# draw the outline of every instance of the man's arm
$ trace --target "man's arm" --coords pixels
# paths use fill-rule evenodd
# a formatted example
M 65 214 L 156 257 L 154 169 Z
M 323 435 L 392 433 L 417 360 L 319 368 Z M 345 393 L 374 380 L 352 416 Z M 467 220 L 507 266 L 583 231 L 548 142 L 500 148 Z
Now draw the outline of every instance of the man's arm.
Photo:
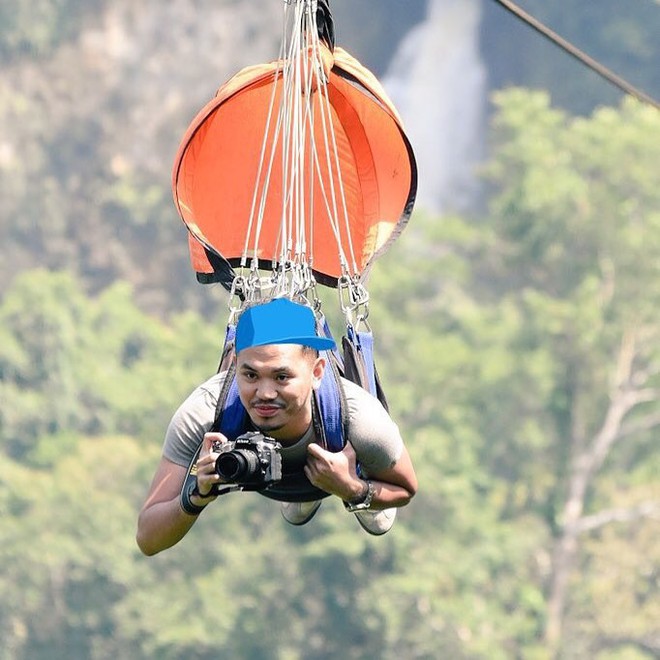
M 401 456 L 393 467 L 368 476 L 374 485 L 375 492 L 370 508 L 378 510 L 393 507 L 399 507 L 407 505 L 416 493 L 418 488 L 418 481 L 407 449 L 404 445 Z
M 342 452 L 335 453 L 326 451 L 316 444 L 311 444 L 308 448 L 308 459 L 304 471 L 312 484 L 325 491 L 335 495 L 346 501 L 354 500 L 364 492 L 364 480 L 358 477 L 356 467 L 356 452 L 348 442 Z M 408 451 L 404 446 L 401 455 L 393 467 L 368 475 L 374 486 L 374 494 L 370 508 L 375 510 L 405 506 L 416 493 L 418 485 L 417 480 Z
M 139 514 L 136 541 L 143 554 L 151 556 L 176 544 L 184 537 L 196 521 L 198 516 L 184 512 L 180 503 L 180 493 L 188 469 L 162 457 L 153 479 L 145 502 Z M 209 493 L 213 484 L 219 482 L 214 466 L 216 454 L 210 452 L 213 439 L 225 439 L 219 434 L 208 433 L 204 438 L 203 445 L 197 464 L 198 469 L 197 473 L 198 489 L 200 493 Z M 205 497 L 191 496 L 191 502 L 198 506 L 203 506 L 213 501 L 216 497 Z

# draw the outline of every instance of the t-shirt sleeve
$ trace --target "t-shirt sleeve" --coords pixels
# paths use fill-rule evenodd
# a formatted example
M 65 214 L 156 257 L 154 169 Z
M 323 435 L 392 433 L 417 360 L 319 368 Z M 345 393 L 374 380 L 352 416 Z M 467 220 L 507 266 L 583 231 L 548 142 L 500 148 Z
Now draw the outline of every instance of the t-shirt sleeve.
M 374 474 L 394 466 L 402 454 L 404 444 L 398 427 L 378 399 L 359 386 L 349 381 L 343 381 L 349 416 L 348 437 L 356 452 L 357 458 L 363 470 L 368 474 Z
M 196 388 L 180 406 L 174 414 L 166 431 L 162 454 L 167 459 L 178 465 L 187 467 L 192 459 L 204 436 L 211 428 L 214 422 L 215 412 L 223 375 L 216 375 L 208 381 Z

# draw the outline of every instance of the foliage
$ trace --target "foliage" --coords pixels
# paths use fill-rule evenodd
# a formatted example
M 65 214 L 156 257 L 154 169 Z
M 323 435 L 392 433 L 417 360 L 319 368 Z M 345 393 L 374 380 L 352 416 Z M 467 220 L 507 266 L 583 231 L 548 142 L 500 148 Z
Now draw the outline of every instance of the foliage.
M 421 490 L 389 536 L 378 539 L 365 536 L 339 503 L 328 499 L 311 525 L 299 529 L 284 525 L 275 504 L 256 495 L 227 496 L 208 509 L 184 541 L 156 558 L 141 557 L 133 540 L 136 515 L 158 458 L 161 437 L 171 413 L 190 389 L 215 370 L 223 325 L 188 312 L 165 320 L 146 314 L 135 302 L 135 287 L 117 279 L 111 286 L 61 270 L 32 270 L 8 279 L 0 301 L 0 589 L 0 658 L 279 658 L 458 658 L 643 657 L 657 656 L 658 586 L 657 512 L 658 332 L 657 252 L 660 233 L 658 115 L 635 103 L 599 110 L 585 119 L 552 108 L 546 95 L 511 90 L 496 97 L 497 116 L 489 172 L 494 194 L 488 213 L 480 219 L 417 217 L 369 282 L 379 367 L 390 403 L 417 467 Z M 115 159 L 110 179 L 89 153 L 83 186 L 56 145 L 66 146 L 64 122 L 57 129 L 24 110 L 28 100 L 16 97 L 8 105 L 48 137 L 25 148 L 32 158 L 16 158 L 18 188 L 2 182 L 12 212 L 28 208 L 7 230 L 17 246 L 35 225 L 46 252 L 82 227 L 87 247 L 95 247 L 88 271 L 127 262 L 126 237 L 142 233 L 154 261 L 175 238 L 158 228 L 165 195 Z M 83 222 L 88 204 L 75 205 L 82 189 L 120 238 L 105 241 Z M 599 445 L 615 402 L 634 401 L 613 427 L 610 445 Z M 73 138 L 79 158 L 98 125 L 82 122 Z M 128 270 L 153 297 L 167 282 Z M 548 631 L 559 612 L 559 639 Z M 35 187 L 54 162 L 58 165 L 41 187 Z
M 4 0 L 0 7 L 0 57 L 12 58 L 27 54 L 35 54 L 40 58 L 49 56 L 57 46 L 70 39 L 81 29 L 84 17 L 99 7 L 100 0 L 32 0 L 29 4 L 18 0 Z
M 94 299 L 88 299 L 70 274 L 35 270 L 18 277 L 0 304 L 0 325 L 4 341 L 0 349 L 0 388 L 3 405 L 0 411 L 0 425 L 5 453 L 15 459 L 46 464 L 54 457 L 52 443 L 77 434 L 126 433 L 139 437 L 159 436 L 175 402 L 212 371 L 221 339 L 221 330 L 190 314 L 175 317 L 169 328 L 138 310 L 132 301 L 130 287 L 120 281 Z
M 90 293 L 101 290 L 118 278 L 132 282 L 140 307 L 164 315 L 173 310 L 194 309 L 206 313 L 208 304 L 189 269 L 185 230 L 176 217 L 167 185 L 179 138 L 196 112 L 213 94 L 218 84 L 241 66 L 273 57 L 277 50 L 279 5 L 271 0 L 244 2 L 203 0 L 172 3 L 95 0 L 6 0 L 0 7 L 0 59 L 4 65 L 0 89 L 0 238 L 6 253 L 0 265 L 0 290 L 5 290 L 16 272 L 38 266 L 78 273 Z M 623 0 L 595 3 L 550 3 L 530 0 L 528 8 L 596 56 L 607 55 L 606 63 L 658 96 L 658 3 L 648 0 L 631 4 Z M 614 102 L 619 93 L 510 17 L 496 12 L 496 3 L 485 3 L 482 37 L 484 55 L 493 88 L 515 83 L 551 88 L 556 103 L 588 113 L 597 103 Z M 384 72 L 397 42 L 411 25 L 423 18 L 425 1 L 359 3 L 336 0 L 337 29 L 343 43 L 380 74 Z
M 521 0 L 517 4 L 560 36 L 613 72 L 656 99 L 660 98 L 660 73 L 656 64 L 660 55 L 657 35 L 660 28 L 660 7 L 657 0 L 646 0 L 632 3 L 627 0 L 601 0 L 597 3 L 586 3 L 579 0 L 565 0 L 561 2 L 547 2 L 543 0 Z M 482 31 L 482 48 L 489 67 L 491 89 L 497 90 L 514 85 L 549 91 L 556 105 L 586 115 L 598 106 L 616 104 L 621 97 L 620 90 L 507 12 L 497 3 L 484 3 L 484 27 Z
M 544 355 L 546 391 L 541 410 L 520 411 L 508 420 L 511 434 L 522 442 L 540 419 L 547 422 L 533 434 L 543 443 L 532 448 L 528 462 L 515 461 L 519 469 L 543 460 L 544 472 L 530 471 L 519 475 L 530 484 L 533 504 L 546 512 L 548 522 L 555 535 L 552 572 L 549 577 L 546 640 L 551 647 L 558 646 L 564 612 L 599 577 L 587 566 L 582 567 L 582 580 L 569 591 L 568 582 L 577 570 L 579 541 L 588 532 L 619 519 L 631 525 L 658 508 L 658 489 L 640 490 L 631 498 L 621 480 L 620 471 L 637 472 L 654 456 L 650 440 L 660 420 L 658 378 L 660 321 L 657 290 L 650 284 L 657 279 L 660 199 L 654 163 L 659 155 L 657 142 L 648 138 L 660 130 L 660 116 L 652 109 L 627 100 L 619 110 L 600 108 L 588 121 L 549 109 L 547 95 L 514 91 L 498 96 L 498 156 L 489 172 L 502 190 L 492 201 L 500 272 L 509 273 L 502 299 L 516 308 L 524 321 L 514 338 L 517 358 L 527 365 L 527 355 Z M 564 635 L 564 649 L 585 649 L 584 642 L 591 635 L 589 652 L 608 647 L 607 636 L 639 649 L 652 649 L 642 634 L 632 634 L 621 619 L 601 635 L 598 626 Z M 599 602 L 600 612 L 608 609 L 604 601 Z

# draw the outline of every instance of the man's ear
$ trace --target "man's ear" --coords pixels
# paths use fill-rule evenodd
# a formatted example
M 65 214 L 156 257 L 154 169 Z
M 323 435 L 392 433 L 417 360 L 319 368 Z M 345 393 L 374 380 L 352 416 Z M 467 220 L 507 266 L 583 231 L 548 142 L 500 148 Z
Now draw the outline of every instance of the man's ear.
M 316 390 L 320 387 L 321 382 L 326 366 L 326 360 L 322 357 L 318 357 L 315 361 L 313 367 L 312 376 L 313 374 L 313 389 Z

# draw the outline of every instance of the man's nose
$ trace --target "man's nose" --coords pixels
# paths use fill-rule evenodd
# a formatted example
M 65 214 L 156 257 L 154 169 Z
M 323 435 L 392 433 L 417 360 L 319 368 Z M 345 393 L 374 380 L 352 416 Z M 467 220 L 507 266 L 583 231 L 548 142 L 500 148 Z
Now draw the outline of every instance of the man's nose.
M 266 380 L 263 380 L 259 382 L 257 389 L 257 397 L 262 400 L 271 400 L 277 398 L 277 392 L 275 388 L 272 383 Z

